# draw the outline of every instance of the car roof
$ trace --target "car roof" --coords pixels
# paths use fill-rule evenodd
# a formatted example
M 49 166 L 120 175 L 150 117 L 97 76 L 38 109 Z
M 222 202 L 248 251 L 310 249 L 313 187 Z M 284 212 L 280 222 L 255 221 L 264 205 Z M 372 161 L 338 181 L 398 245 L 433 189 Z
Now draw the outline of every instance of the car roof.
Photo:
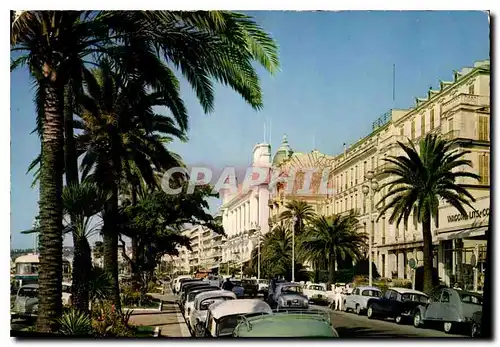
M 211 306 L 210 308 L 212 316 L 216 319 L 227 316 L 248 314 L 253 313 L 272 313 L 271 307 L 264 301 L 257 299 L 240 299 L 233 301 L 227 301 L 216 303 L 213 307 Z
M 234 299 L 236 299 L 236 295 L 231 291 L 223 290 L 213 290 L 215 291 L 211 291 L 203 292 L 201 293 L 196 296 L 195 301 L 202 301 L 206 299 L 221 297 L 230 297 Z
M 371 290 L 382 291 L 378 288 L 373 286 L 369 287 L 371 286 L 358 286 L 360 287 L 356 287 L 355 289 L 366 290 Z M 391 287 L 390 289 L 392 289 Z
M 240 337 L 338 337 L 338 335 L 327 320 L 320 316 L 303 314 L 278 314 L 265 315 L 248 318 L 247 320 L 249 324 L 242 323 L 237 326 L 235 333 Z
M 218 290 L 219 288 L 215 286 L 206 286 L 202 287 L 188 288 L 189 293 L 192 294 L 192 293 L 208 291 L 213 290 Z
M 478 297 L 484 297 L 481 294 L 474 292 L 463 290 L 459 290 L 451 288 L 445 288 L 448 289 L 455 290 L 458 294 L 463 295 L 470 295 Z
M 34 289 L 38 289 L 39 287 L 39 285 L 37 284 L 26 284 L 28 285 L 24 285 L 20 288 L 22 289 L 27 288 Z
M 393 290 L 401 294 L 414 294 L 427 296 L 428 295 L 420 291 L 406 288 L 396 287 L 390 287 L 389 290 Z

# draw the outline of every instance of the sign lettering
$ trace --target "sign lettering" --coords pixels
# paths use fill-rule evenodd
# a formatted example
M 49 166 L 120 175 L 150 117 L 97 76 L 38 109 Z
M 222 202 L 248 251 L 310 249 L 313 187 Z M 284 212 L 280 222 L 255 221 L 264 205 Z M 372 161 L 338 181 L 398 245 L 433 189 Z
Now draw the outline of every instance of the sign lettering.
M 489 216 L 490 212 L 490 208 L 484 208 L 486 209 L 475 211 L 470 211 L 465 217 L 461 214 L 447 215 L 447 219 L 449 223 L 455 222 L 472 219 L 476 219 L 485 217 Z

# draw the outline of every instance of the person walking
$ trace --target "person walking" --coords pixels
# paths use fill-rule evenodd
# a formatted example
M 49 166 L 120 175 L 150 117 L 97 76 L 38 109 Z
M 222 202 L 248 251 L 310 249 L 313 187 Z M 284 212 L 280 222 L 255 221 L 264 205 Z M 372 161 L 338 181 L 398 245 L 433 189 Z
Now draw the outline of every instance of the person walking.
M 223 290 L 232 291 L 234 285 L 233 284 L 228 277 L 224 283 L 223 282 L 222 288 Z
M 337 286 L 335 289 L 335 310 L 341 310 L 342 308 L 342 288 L 341 286 Z

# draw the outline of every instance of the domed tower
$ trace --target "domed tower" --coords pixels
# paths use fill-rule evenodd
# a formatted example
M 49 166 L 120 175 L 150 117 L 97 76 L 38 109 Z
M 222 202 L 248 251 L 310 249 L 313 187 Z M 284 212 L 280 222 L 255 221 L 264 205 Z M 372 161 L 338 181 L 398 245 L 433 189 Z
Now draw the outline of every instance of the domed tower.
M 278 149 L 273 159 L 273 166 L 278 166 L 284 161 L 292 156 L 293 152 L 293 151 L 289 145 L 286 134 L 283 137 L 281 145 Z

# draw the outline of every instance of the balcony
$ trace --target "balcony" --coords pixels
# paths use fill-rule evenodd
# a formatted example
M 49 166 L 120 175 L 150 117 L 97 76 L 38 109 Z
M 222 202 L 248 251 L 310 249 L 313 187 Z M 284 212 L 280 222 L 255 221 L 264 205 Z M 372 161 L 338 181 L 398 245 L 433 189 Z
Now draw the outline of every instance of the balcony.
M 442 135 L 442 138 L 446 140 L 451 140 L 459 138 L 460 132 L 459 130 L 452 130 Z
M 462 93 L 456 96 L 447 102 L 442 105 L 442 111 L 443 113 L 459 107 L 466 106 L 490 106 L 490 99 L 488 96 L 484 96 L 474 95 Z

